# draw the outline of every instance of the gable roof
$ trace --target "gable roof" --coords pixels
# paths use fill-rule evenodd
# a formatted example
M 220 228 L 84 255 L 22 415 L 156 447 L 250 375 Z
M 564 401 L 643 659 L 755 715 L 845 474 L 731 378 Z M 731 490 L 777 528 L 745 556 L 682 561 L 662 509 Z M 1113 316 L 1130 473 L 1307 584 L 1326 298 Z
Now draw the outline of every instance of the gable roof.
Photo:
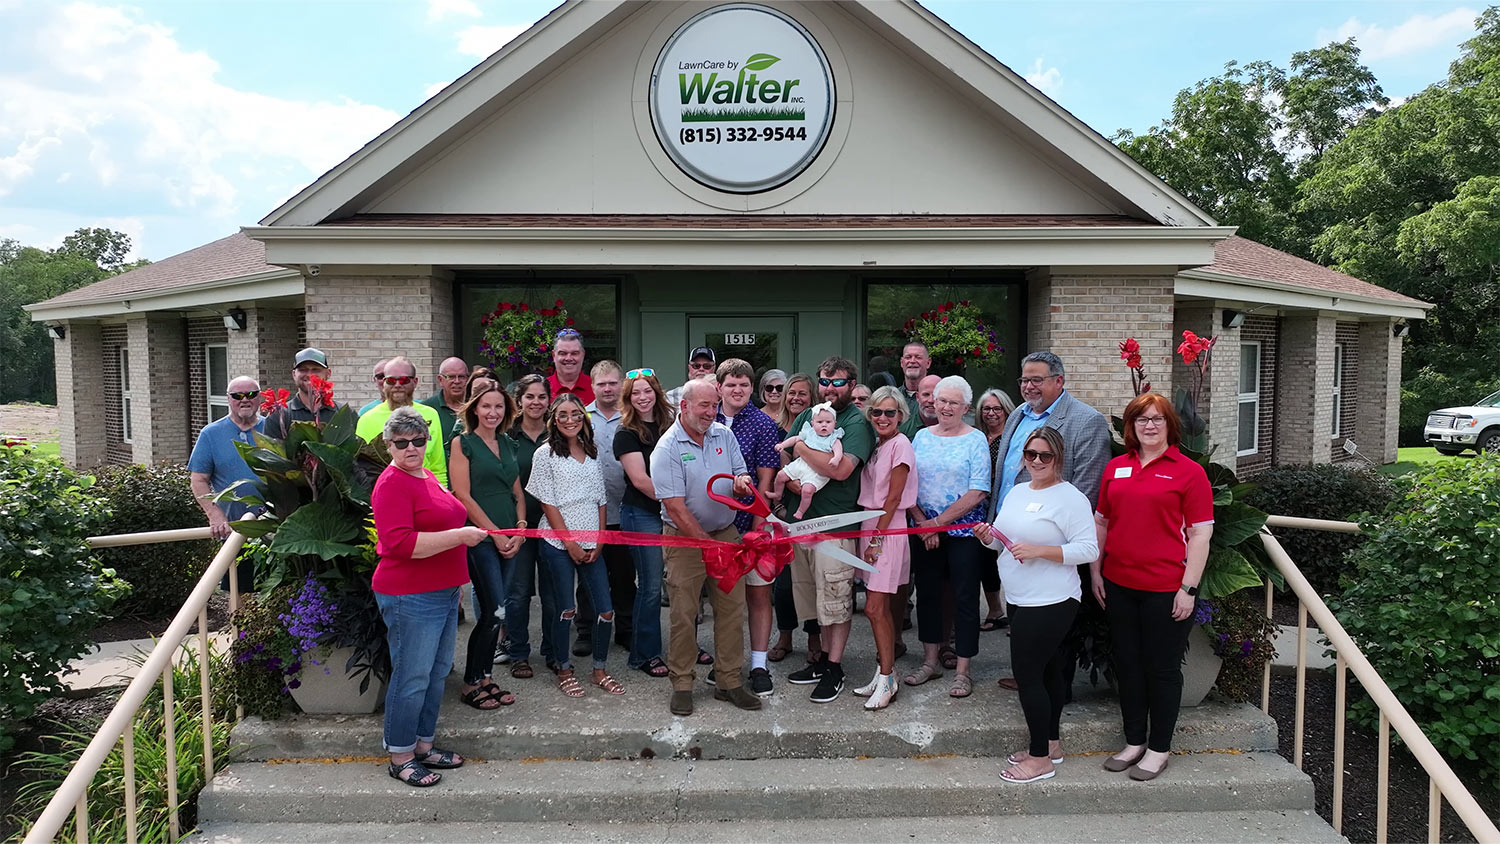
M 648 4 L 640 0 L 569 0 L 266 216 L 260 223 L 268 227 L 311 226 L 361 213 L 375 196 L 476 127 Z M 1121 200 L 1124 212 L 1168 226 L 1215 226 L 1214 220 L 1000 62 L 913 0 L 830 0 L 899 50 L 920 59 L 926 68 L 1035 147 L 1049 150 Z
M 1211 264 L 1188 272 L 1198 275 L 1213 274 L 1234 280 L 1243 279 L 1276 282 L 1327 292 L 1334 295 L 1382 300 L 1416 306 L 1432 307 L 1426 303 L 1293 255 L 1236 235 L 1227 238 L 1214 245 L 1215 261 Z

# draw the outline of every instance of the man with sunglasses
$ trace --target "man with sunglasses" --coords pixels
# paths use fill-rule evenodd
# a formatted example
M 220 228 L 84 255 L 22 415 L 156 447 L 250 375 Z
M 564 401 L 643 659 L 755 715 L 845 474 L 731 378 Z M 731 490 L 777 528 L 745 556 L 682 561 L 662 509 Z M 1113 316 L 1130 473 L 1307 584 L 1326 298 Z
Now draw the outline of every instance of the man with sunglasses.
M 382 434 L 385 423 L 395 409 L 401 407 L 411 407 L 429 422 L 429 437 L 425 445 L 424 466 L 434 473 L 439 483 L 446 487 L 448 483 L 441 425 L 437 411 L 425 405 L 413 403 L 418 383 L 415 366 L 406 357 L 398 356 L 388 360 L 384 369 L 384 381 L 385 401 L 371 409 L 360 417 L 356 430 L 357 435 L 367 442 L 372 442 Z
M 716 354 L 710 347 L 696 347 L 690 353 L 688 361 L 688 380 L 708 380 L 712 381 L 716 379 Z M 678 406 L 682 398 L 683 386 L 678 386 L 669 391 L 666 395 L 668 401 L 674 408 Z
M 189 458 L 190 486 L 199 506 L 207 516 L 212 535 L 221 541 L 231 533 L 230 522 L 247 517 L 250 509 L 246 504 L 232 501 L 214 502 L 212 496 L 241 480 L 254 480 L 255 476 L 237 450 L 235 441 L 254 445 L 254 433 L 262 430 L 262 422 L 257 412 L 260 394 L 258 381 L 248 376 L 238 376 L 228 384 L 228 415 L 206 425 L 200 431 Z M 250 566 L 242 562 L 239 574 L 239 589 L 244 590 L 252 588 Z
M 552 345 L 553 374 L 547 376 L 551 397 L 554 401 L 562 392 L 576 395 L 585 407 L 596 399 L 590 376 L 582 372 L 585 354 L 582 335 L 571 327 L 557 332 Z
M 278 408 L 265 418 L 262 430 L 266 435 L 285 440 L 293 422 L 303 421 L 327 423 L 336 411 L 337 405 L 324 404 L 313 384 L 313 378 L 327 380 L 331 373 L 325 353 L 315 348 L 307 348 L 298 352 L 294 359 L 292 378 L 297 390 L 284 408 Z

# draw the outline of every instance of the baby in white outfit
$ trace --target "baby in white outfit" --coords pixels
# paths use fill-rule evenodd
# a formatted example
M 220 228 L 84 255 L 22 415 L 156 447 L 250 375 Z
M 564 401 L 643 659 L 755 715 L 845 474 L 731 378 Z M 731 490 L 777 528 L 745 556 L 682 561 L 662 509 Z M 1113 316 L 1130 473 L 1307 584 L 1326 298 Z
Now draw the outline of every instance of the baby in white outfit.
M 799 441 L 815 450 L 832 454 L 828 462 L 836 467 L 843 457 L 842 437 L 845 430 L 836 426 L 836 415 L 830 403 L 825 402 L 814 407 L 809 419 L 798 434 L 776 445 L 778 451 L 794 447 Z M 810 505 L 813 495 L 829 481 L 828 477 L 819 473 L 803 459 L 797 458 L 780 470 L 776 476 L 773 491 L 768 497 L 774 500 L 780 498 L 788 480 L 797 480 L 801 485 L 800 505 L 793 517 L 800 520 Z

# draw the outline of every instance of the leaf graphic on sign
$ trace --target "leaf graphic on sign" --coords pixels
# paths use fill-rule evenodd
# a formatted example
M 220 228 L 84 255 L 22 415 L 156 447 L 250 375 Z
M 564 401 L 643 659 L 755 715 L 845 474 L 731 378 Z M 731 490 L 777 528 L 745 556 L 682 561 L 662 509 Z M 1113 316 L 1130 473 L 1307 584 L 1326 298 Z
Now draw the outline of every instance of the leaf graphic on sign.
M 748 58 L 745 64 L 745 70 L 756 71 L 761 71 L 766 69 L 781 60 L 779 58 L 769 54 L 763 53 L 757 53 Z

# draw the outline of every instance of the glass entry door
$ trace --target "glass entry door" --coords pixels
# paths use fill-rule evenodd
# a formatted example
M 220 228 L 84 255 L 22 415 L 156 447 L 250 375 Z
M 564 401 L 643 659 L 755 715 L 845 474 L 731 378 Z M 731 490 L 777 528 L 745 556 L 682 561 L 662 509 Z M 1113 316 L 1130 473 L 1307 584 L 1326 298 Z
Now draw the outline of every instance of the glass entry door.
M 702 345 L 713 349 L 719 362 L 731 357 L 744 359 L 754 367 L 757 379 L 766 369 L 779 368 L 791 373 L 795 368 L 796 354 L 795 316 L 782 316 L 745 315 L 740 316 L 689 317 L 689 335 L 694 345 Z

